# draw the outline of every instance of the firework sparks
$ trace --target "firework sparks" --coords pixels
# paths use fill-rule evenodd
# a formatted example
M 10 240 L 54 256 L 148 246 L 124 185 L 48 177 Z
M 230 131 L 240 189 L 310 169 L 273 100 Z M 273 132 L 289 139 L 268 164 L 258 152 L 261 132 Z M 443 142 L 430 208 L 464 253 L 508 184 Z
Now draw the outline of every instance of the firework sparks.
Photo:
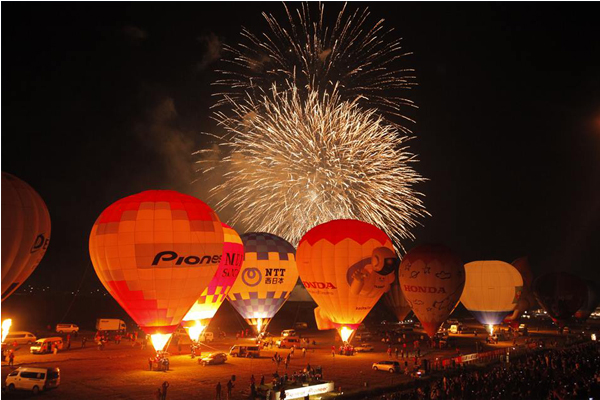
M 304 2 L 299 9 L 291 11 L 284 5 L 287 16 L 286 24 L 280 24 L 274 16 L 262 13 L 270 29 L 259 36 L 245 29 L 241 30 L 244 41 L 236 47 L 224 45 L 224 52 L 230 56 L 225 60 L 230 68 L 219 71 L 225 76 L 214 84 L 222 88 L 216 106 L 229 105 L 230 98 L 239 103 L 249 96 L 258 104 L 267 91 L 274 87 L 280 92 L 290 87 L 296 87 L 303 99 L 316 92 L 321 96 L 332 93 L 334 86 L 340 98 L 345 101 L 358 101 L 363 108 L 375 108 L 387 115 L 393 115 L 412 122 L 404 113 L 405 107 L 415 107 L 412 101 L 398 95 L 399 90 L 409 89 L 416 84 L 412 69 L 397 68 L 400 59 L 411 53 L 403 53 L 399 39 L 391 38 L 392 29 L 384 28 L 382 19 L 372 25 L 368 25 L 369 14 L 368 9 L 346 12 L 345 4 L 339 13 L 333 27 L 329 28 L 325 22 L 324 4 L 319 4 L 315 19 L 311 14 L 310 5 Z M 407 134 L 411 130 L 397 123 L 397 128 Z
M 232 206 L 238 211 L 233 223 L 240 221 L 255 230 L 272 232 L 296 244 L 306 231 L 318 224 L 335 219 L 358 219 L 379 226 L 400 244 L 403 239 L 413 238 L 410 229 L 415 226 L 418 217 L 427 214 L 420 199 L 420 194 L 413 189 L 413 185 L 424 180 L 412 167 L 415 157 L 407 151 L 407 136 L 400 134 L 395 126 L 385 122 L 374 110 L 363 111 L 356 101 L 343 101 L 334 87 L 332 94 L 322 96 L 314 90 L 308 93 L 306 100 L 301 97 L 297 88 L 293 87 L 281 92 L 274 86 L 269 94 L 264 96 L 259 104 L 250 96 L 240 103 L 230 99 L 234 116 L 230 117 L 220 112 L 215 115 L 227 133 L 223 145 L 229 148 L 229 154 L 219 162 L 226 165 L 225 181 L 213 190 L 222 198 L 218 208 Z

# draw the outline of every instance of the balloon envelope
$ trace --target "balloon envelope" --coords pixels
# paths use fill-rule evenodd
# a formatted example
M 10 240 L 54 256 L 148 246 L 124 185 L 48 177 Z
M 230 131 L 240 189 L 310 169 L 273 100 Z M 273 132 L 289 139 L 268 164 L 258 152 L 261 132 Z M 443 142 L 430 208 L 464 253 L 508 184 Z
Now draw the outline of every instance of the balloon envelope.
M 394 280 L 398 262 L 391 240 L 385 233 L 373 225 L 358 220 L 335 220 L 317 226 L 306 233 L 300 240 L 297 253 L 299 273 L 304 286 L 318 305 L 315 311 L 316 322 L 319 329 L 338 329 L 344 341 L 350 341 L 352 334 Z
M 228 300 L 246 321 L 260 333 L 264 331 L 270 321 L 285 302 L 296 284 L 298 277 L 294 247 L 285 240 L 275 235 L 267 233 L 246 233 L 241 236 L 244 248 L 244 260 L 238 277 L 228 295 Z
M 143 330 L 149 334 L 171 334 L 191 307 L 211 281 L 219 265 L 223 248 L 223 229 L 218 217 L 211 208 L 197 198 L 172 191 L 155 191 L 144 192 L 124 198 L 112 204 L 100 214 L 92 229 L 89 244 L 90 254 L 96 273 L 107 290 Z
M 36 191 L 25 182 L 10 174 L 2 172 L 1 221 L 1 283 L 2 289 L 1 300 L 3 301 L 15 291 L 33 272 L 45 254 L 49 243 L 51 230 L 49 213 L 45 203 Z
M 507 321 L 517 321 L 521 314 L 522 314 L 526 311 L 534 308 L 536 303 L 533 294 L 532 284 L 533 280 L 533 274 L 529 264 L 528 257 L 522 257 L 515 260 L 511 263 L 518 271 L 520 273 L 523 280 L 523 288 L 513 313 L 506 318 Z
M 589 317 L 596 309 L 600 303 L 600 295 L 597 284 L 595 282 L 588 280 L 585 281 L 587 288 L 587 300 L 581 308 L 575 313 L 575 317 L 581 320 L 587 320 Z
M 400 285 L 396 279 L 389 289 L 383 296 L 384 301 L 389 310 L 392 311 L 398 320 L 399 321 L 403 321 L 411 311 L 410 305 L 404 296 L 401 289 Z
M 190 328 L 188 331 L 194 340 L 198 340 L 198 337 L 208 325 L 221 305 L 225 300 L 239 273 L 242 263 L 244 255 L 244 250 L 241 238 L 234 229 L 223 223 L 224 241 L 223 252 L 219 266 L 213 278 L 189 311 L 183 319 L 185 328 Z M 196 334 L 191 332 L 196 331 Z
M 551 272 L 538 277 L 534 280 L 533 285 L 534 295 L 537 301 L 554 321 L 561 327 L 566 321 L 573 316 L 576 311 L 583 307 L 587 300 L 588 289 L 584 281 L 574 275 L 564 272 Z
M 500 324 L 504 318 L 515 309 L 522 290 L 523 280 L 518 270 L 506 262 L 492 260 L 488 261 L 476 261 L 465 264 L 466 279 L 465 286 L 461 299 L 463 304 L 476 318 L 479 322 L 485 325 L 493 325 Z
M 399 282 L 403 293 L 426 332 L 431 338 L 436 334 L 440 326 L 448 317 L 454 309 L 458 302 L 462 293 L 465 282 L 465 270 L 462 262 L 450 249 L 442 245 L 420 245 L 410 250 L 404 257 L 399 269 Z

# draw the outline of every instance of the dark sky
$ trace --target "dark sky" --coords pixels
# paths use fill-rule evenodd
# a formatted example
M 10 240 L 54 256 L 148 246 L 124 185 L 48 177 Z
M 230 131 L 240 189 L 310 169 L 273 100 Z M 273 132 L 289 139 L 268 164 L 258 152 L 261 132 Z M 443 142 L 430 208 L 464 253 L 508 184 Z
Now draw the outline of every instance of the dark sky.
M 551 270 L 567 270 L 589 279 L 600 280 L 597 251 L 600 247 L 600 38 L 596 9 L 591 3 L 368 3 L 374 19 L 383 17 L 403 41 L 405 50 L 414 53 L 405 64 L 416 69 L 419 86 L 407 94 L 420 107 L 409 115 L 417 120 L 410 148 L 420 156 L 416 169 L 431 181 L 418 187 L 432 216 L 422 220 L 423 227 L 415 230 L 416 243 L 443 242 L 457 251 L 465 262 L 480 259 L 510 260 L 529 254 L 536 274 Z M 88 269 L 84 287 L 101 287 L 90 266 L 87 243 L 92 224 L 102 210 L 117 199 L 147 189 L 173 189 L 203 197 L 208 187 L 189 183 L 195 178 L 192 151 L 208 145 L 201 132 L 216 129 L 209 117 L 219 43 L 237 44 L 242 24 L 256 32 L 265 28 L 260 11 L 283 15 L 281 3 L 26 3 L 2 4 L 2 168 L 31 184 L 47 202 L 52 220 L 52 237 L 48 252 L 28 284 L 47 284 L 58 290 L 75 290 Z M 326 9 L 336 13 L 341 5 L 327 2 Z M 351 10 L 362 3 L 350 3 Z

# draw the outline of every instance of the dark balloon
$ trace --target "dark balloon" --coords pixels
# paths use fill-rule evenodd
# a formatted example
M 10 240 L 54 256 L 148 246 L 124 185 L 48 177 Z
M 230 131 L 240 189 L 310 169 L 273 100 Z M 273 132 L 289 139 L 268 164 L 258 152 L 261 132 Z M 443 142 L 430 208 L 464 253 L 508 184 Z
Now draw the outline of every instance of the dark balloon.
M 393 312 L 396 317 L 400 322 L 404 320 L 411 311 L 411 307 L 404 296 L 397 280 L 390 287 L 390 289 L 383 295 L 384 302 L 388 309 Z
M 588 319 L 590 315 L 594 312 L 600 303 L 600 296 L 598 286 L 595 282 L 588 280 L 584 281 L 587 285 L 588 291 L 588 295 L 587 300 L 584 304 L 575 314 L 576 318 L 584 321 Z
M 587 301 L 587 294 L 588 290 L 584 281 L 574 275 L 564 272 L 551 272 L 543 275 L 534 280 L 533 285 L 534 296 L 538 302 L 542 307 L 559 326 L 564 326 L 565 322 L 575 314 Z

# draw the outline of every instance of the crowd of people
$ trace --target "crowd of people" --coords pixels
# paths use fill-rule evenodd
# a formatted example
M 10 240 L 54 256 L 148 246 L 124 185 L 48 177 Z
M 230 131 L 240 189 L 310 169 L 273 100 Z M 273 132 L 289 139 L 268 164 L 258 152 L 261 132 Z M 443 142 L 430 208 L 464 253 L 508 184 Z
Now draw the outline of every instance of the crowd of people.
M 588 342 L 561 349 L 556 348 L 529 354 L 511 362 L 498 364 L 485 370 L 462 371 L 453 376 L 445 376 L 439 379 L 425 381 L 413 390 L 383 396 L 382 399 L 393 400 L 409 400 L 482 399 L 540 399 L 555 400 L 600 398 L 600 345 L 596 342 Z

